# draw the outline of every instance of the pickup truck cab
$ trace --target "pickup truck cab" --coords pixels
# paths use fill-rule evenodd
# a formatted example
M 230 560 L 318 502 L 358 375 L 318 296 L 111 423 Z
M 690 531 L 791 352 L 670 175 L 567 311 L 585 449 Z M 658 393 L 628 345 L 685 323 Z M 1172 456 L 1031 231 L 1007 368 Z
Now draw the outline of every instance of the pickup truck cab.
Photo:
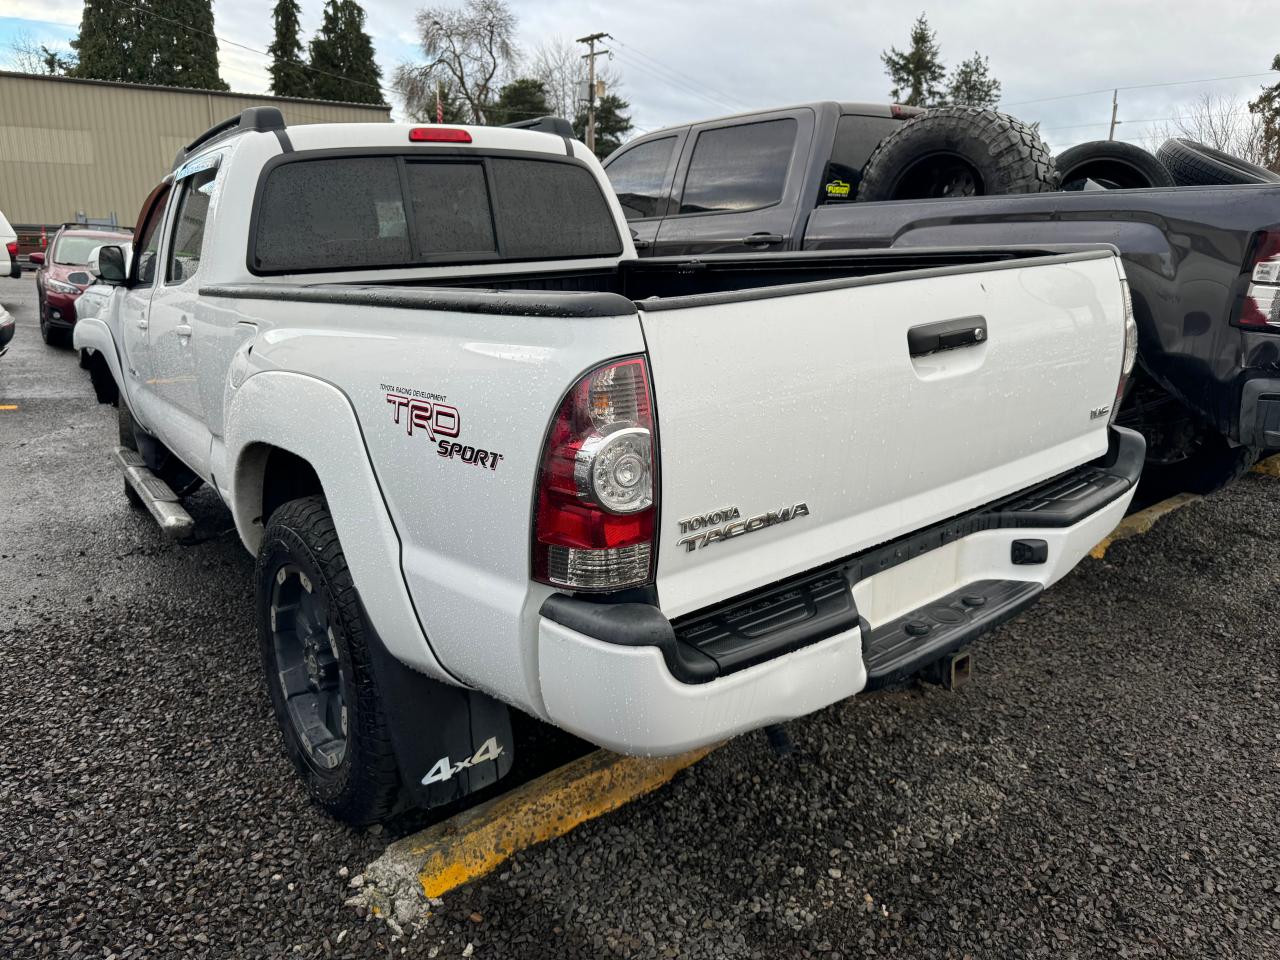
M 108 369 L 99 398 L 120 405 L 120 460 L 132 498 L 178 536 L 191 531 L 181 496 L 203 482 L 226 503 L 255 566 L 259 646 L 286 747 L 316 800 L 353 823 L 382 818 L 400 802 L 443 804 L 495 780 L 511 765 L 510 706 L 616 751 L 668 755 L 797 716 L 921 670 L 1032 603 L 1118 522 L 1133 495 L 1144 441 L 1108 421 L 1136 347 L 1123 273 L 1113 248 L 978 248 L 637 260 L 622 212 L 597 161 L 560 120 L 529 129 L 347 124 L 286 127 L 276 110 L 254 108 L 185 150 L 141 210 L 131 261 L 111 245 L 94 252 L 93 314 L 81 315 L 74 338 Z
M 1131 288 L 1139 335 L 1138 369 L 1116 420 L 1142 432 L 1148 442 L 1147 483 L 1155 489 L 1208 491 L 1240 475 L 1267 448 L 1280 447 L 1280 184 L 1077 191 L 859 202 L 861 172 L 881 140 L 924 111 L 907 107 L 849 102 L 818 102 L 656 130 L 626 144 L 604 161 L 641 256 L 1009 244 L 1112 244 L 1119 250 Z

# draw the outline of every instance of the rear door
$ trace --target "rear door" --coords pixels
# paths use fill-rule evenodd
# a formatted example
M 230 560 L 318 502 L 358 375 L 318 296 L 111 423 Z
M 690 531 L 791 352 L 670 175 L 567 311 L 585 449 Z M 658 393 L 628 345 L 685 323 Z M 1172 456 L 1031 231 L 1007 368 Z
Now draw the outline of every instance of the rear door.
M 638 254 L 643 257 L 654 253 L 659 227 L 669 208 L 671 189 L 675 170 L 687 132 L 685 128 L 661 137 L 643 141 L 627 147 L 610 158 L 605 170 L 618 197 Z
M 1121 368 L 1125 322 L 1117 262 L 1109 253 L 1093 251 L 968 269 L 947 268 L 824 284 L 816 291 L 786 294 L 778 287 L 712 297 L 638 302 L 651 361 L 658 416 L 662 510 L 656 583 L 665 613 L 673 617 L 918 530 L 1065 472 L 1106 452 L 1107 416 Z M 945 322 L 958 332 L 984 330 L 955 349 L 913 356 L 924 328 Z M 727 517 L 744 521 L 747 534 L 703 545 L 682 542 L 707 523 L 719 527 Z M 788 522 L 751 524 L 751 519 L 791 510 Z
M 176 196 L 163 247 L 163 265 L 157 268 L 158 283 L 152 298 L 150 313 L 150 348 L 154 396 L 163 407 L 169 430 L 165 439 L 176 455 L 194 471 L 204 475 L 207 465 L 211 435 L 201 400 L 196 359 L 212 331 L 197 329 L 198 285 L 206 228 L 216 188 L 220 154 L 201 156 L 182 168 L 175 177 Z
M 803 173 L 813 136 L 815 117 L 813 109 L 804 108 L 694 126 L 675 175 L 676 185 L 670 212 L 658 228 L 657 255 L 760 252 L 790 249 L 794 246 L 795 221 L 805 178 Z

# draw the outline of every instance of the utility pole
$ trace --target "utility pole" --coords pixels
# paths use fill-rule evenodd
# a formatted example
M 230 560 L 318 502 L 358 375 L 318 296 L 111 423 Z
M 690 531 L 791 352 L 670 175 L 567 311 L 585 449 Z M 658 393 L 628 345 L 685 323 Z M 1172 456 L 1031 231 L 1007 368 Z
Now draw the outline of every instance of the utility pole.
M 587 124 L 585 134 L 585 141 L 588 148 L 594 153 L 595 147 L 596 82 L 595 77 L 595 58 L 600 55 L 610 53 L 606 48 L 596 49 L 596 43 L 611 36 L 601 31 L 582 38 L 578 38 L 576 42 L 587 44 L 590 52 L 581 58 L 588 61 L 587 118 Z
M 1111 118 L 1109 131 L 1108 140 L 1114 140 L 1115 128 L 1120 121 L 1117 120 L 1118 104 L 1118 88 L 1113 91 L 1113 98 Z

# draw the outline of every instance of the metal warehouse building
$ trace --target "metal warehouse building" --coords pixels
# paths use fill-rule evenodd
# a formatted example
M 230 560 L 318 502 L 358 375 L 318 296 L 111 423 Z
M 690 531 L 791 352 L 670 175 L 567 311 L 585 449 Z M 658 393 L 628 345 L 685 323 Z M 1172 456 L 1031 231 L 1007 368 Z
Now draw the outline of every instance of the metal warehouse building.
M 0 209 L 21 234 L 80 218 L 132 225 L 143 199 L 168 170 L 178 150 L 214 124 L 253 106 L 278 106 L 290 125 L 320 122 L 384 122 L 390 119 L 390 107 L 240 94 L 0 72 Z

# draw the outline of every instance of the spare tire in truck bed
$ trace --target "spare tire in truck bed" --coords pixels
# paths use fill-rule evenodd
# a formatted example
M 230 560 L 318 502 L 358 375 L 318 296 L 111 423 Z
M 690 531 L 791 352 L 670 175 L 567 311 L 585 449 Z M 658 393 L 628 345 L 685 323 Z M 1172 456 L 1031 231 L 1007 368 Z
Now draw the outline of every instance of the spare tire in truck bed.
M 1032 127 L 1014 118 L 989 109 L 957 106 L 934 109 L 908 121 L 881 141 L 865 165 L 856 200 L 873 201 L 1046 192 L 1058 189 L 1053 159 L 1047 147 Z
M 1155 157 L 1141 148 L 1119 141 L 1103 140 L 1083 143 L 1062 152 L 1055 159 L 1057 173 L 1064 190 L 1080 190 L 1089 179 L 1107 189 L 1171 187 L 1176 185 L 1173 177 L 1165 166 Z
M 1262 167 L 1192 140 L 1181 138 L 1172 138 L 1165 141 L 1157 152 L 1158 159 L 1167 167 L 1177 183 L 1184 186 L 1223 185 L 1280 182 L 1280 176 Z

